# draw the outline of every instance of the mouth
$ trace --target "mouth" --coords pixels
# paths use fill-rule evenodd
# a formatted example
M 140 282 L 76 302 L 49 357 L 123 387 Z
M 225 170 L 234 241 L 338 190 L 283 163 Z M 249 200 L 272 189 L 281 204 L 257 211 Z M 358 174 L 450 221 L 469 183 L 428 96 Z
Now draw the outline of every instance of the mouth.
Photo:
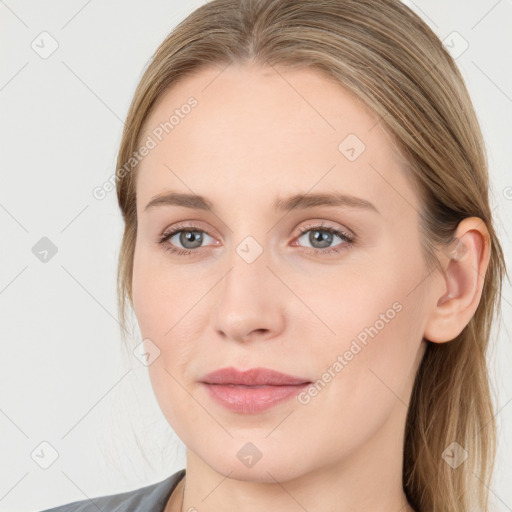
M 232 367 L 228 367 L 217 370 L 206 375 L 201 381 L 207 384 L 217 384 L 241 386 L 268 386 L 291 385 L 298 385 L 312 382 L 303 378 L 290 375 L 266 368 L 254 368 L 242 371 Z
M 310 380 L 290 375 L 264 368 L 254 368 L 243 371 L 230 367 L 214 371 L 203 377 L 200 382 L 207 390 L 210 397 L 217 403 L 231 411 L 246 414 L 253 414 L 262 412 L 292 397 L 311 384 Z

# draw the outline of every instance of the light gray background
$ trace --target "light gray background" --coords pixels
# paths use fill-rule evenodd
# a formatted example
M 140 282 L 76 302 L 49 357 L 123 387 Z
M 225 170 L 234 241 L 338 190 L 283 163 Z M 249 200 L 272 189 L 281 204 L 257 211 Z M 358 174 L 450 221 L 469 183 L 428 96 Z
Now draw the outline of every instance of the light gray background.
M 122 355 L 116 310 L 115 275 L 122 225 L 114 191 L 101 201 L 94 198 L 91 190 L 112 176 L 124 119 L 136 85 L 151 54 L 172 28 L 203 1 L 45 1 L 0 0 L 2 63 L 0 70 L 1 131 L 0 240 L 0 376 L 0 511 L 32 511 L 67 502 L 127 490 L 156 482 L 185 466 L 184 447 L 167 424 L 155 401 L 146 370 L 134 357 L 128 361 Z M 508 261 L 511 255 L 512 179 L 510 168 L 512 89 L 510 66 L 512 59 L 512 1 L 419 1 L 407 2 L 443 40 L 455 30 L 470 45 L 456 60 L 467 82 L 486 140 L 493 186 L 493 206 Z M 497 511 L 512 511 L 512 471 L 510 467 L 512 411 L 511 340 L 506 320 L 511 318 L 512 296 L 509 284 L 505 283 L 502 306 L 505 321 L 495 333 L 490 363 L 494 384 L 498 391 L 499 457 L 491 494 Z M 35 257 L 31 249 L 44 236 L 56 245 L 58 252 L 45 264 Z M 30 45 L 51 48 L 49 36 L 38 36 L 46 30 L 59 46 L 49 58 L 42 58 Z M 52 450 L 41 442 L 48 442 L 59 456 L 46 470 L 39 465 L 51 462 Z M 460 39 L 454 50 L 461 51 Z

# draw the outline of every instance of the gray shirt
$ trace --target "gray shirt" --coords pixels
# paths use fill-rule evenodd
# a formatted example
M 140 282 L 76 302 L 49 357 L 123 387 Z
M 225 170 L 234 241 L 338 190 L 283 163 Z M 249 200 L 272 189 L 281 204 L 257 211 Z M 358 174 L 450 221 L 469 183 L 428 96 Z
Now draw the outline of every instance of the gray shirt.
M 40 512 L 163 512 L 171 494 L 179 482 L 185 475 L 185 469 L 181 469 L 164 480 L 154 484 L 130 491 L 121 493 L 97 497 L 74 502 L 46 510 Z

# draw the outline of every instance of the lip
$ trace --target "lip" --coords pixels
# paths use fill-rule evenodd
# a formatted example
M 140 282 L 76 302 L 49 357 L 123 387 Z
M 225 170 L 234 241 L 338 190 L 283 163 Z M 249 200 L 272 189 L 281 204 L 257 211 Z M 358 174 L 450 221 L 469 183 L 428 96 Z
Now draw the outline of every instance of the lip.
M 230 367 L 217 370 L 208 374 L 202 378 L 200 382 L 208 390 L 210 397 L 218 403 L 231 411 L 249 414 L 255 414 L 266 410 L 292 397 L 312 383 L 306 379 L 286 374 L 265 368 L 254 368 L 243 371 Z
M 309 383 L 307 379 L 286 374 L 273 370 L 259 367 L 246 370 L 238 370 L 233 367 L 227 367 L 212 372 L 204 376 L 200 381 L 209 384 L 225 384 L 252 386 L 266 386 L 295 385 Z

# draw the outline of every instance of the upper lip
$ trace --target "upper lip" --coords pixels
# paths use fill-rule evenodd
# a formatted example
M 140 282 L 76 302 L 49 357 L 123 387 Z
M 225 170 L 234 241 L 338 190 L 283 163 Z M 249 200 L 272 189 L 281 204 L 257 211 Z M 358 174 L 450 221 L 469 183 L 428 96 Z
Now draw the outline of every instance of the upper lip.
M 233 367 L 229 367 L 216 370 L 204 376 L 200 382 L 211 384 L 226 384 L 254 386 L 263 385 L 297 385 L 311 382 L 306 379 L 289 375 L 273 370 L 265 368 L 253 368 L 245 370 L 239 370 Z

